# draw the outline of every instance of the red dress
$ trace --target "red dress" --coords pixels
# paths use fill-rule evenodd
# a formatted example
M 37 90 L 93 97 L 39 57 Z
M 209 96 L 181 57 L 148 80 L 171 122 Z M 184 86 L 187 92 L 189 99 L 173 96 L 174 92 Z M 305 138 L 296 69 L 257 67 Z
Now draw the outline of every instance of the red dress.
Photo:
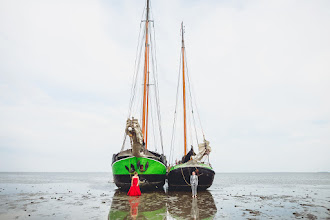
M 132 196 L 140 196 L 141 194 L 141 192 L 139 186 L 137 185 L 138 183 L 138 179 L 137 177 L 133 177 L 133 183 L 129 190 L 127 195 Z

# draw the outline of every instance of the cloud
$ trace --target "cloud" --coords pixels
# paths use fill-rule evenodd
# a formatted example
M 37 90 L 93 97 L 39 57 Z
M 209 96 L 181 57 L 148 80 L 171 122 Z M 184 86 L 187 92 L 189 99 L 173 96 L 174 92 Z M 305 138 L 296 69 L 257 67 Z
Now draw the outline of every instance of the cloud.
M 205 133 L 213 148 L 211 161 L 216 171 L 322 171 L 330 169 L 330 163 L 326 155 L 330 155 L 330 105 L 327 100 L 330 92 L 330 58 L 329 3 L 325 1 L 278 1 L 274 2 L 256 1 L 151 1 L 156 33 L 158 69 L 165 152 L 169 155 L 180 53 L 180 23 L 184 21 L 189 72 L 194 88 Z M 112 154 L 120 150 L 122 144 L 135 58 L 139 29 L 144 3 L 129 0 L 121 1 L 6 1 L 0 1 L 0 166 L 2 171 L 109 171 Z M 182 149 L 180 144 L 175 150 L 177 157 L 181 157 Z M 178 130 L 178 143 L 182 141 Z

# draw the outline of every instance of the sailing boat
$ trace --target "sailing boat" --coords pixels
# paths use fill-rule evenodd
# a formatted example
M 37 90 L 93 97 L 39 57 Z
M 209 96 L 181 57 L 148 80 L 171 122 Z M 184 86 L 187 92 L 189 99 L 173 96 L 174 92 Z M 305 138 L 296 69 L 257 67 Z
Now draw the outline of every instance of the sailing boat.
M 160 114 L 158 96 L 158 84 L 155 64 L 149 65 L 149 58 L 155 62 L 155 50 L 152 44 L 154 41 L 154 35 L 150 34 L 153 27 L 153 21 L 150 20 L 150 5 L 149 0 L 146 1 L 145 20 L 142 21 L 140 35 L 143 30 L 141 41 L 138 46 L 137 59 L 144 58 L 144 66 L 139 65 L 140 62 L 136 62 L 129 108 L 129 114 L 126 123 L 123 145 L 119 153 L 113 155 L 112 164 L 113 179 L 117 187 L 123 190 L 127 190 L 131 184 L 131 178 L 136 171 L 139 175 L 141 181 L 139 185 L 142 191 L 147 189 L 150 190 L 161 189 L 165 182 L 167 161 L 163 153 L 162 133 L 160 123 Z M 141 115 L 141 121 L 133 117 L 136 108 Z M 129 142 L 130 148 L 125 150 L 126 138 L 129 137 Z M 149 118 L 154 128 L 150 130 L 148 125 Z M 158 133 L 154 131 L 158 122 Z M 147 149 L 152 145 L 155 151 Z M 148 138 L 148 133 L 154 139 Z M 153 97 L 155 105 L 151 102 Z M 161 152 L 157 152 L 160 147 Z M 139 97 L 141 94 L 142 102 Z M 142 129 L 140 125 L 142 123 Z M 155 136 L 158 134 L 158 138 Z
M 211 186 L 213 182 L 215 173 L 209 162 L 209 155 L 211 151 L 211 148 L 208 141 L 205 138 L 204 131 L 203 134 L 203 142 L 199 143 L 197 136 L 196 122 L 194 123 L 195 127 L 195 132 L 199 153 L 196 155 L 191 145 L 191 150 L 187 153 L 187 98 L 190 98 L 190 102 L 188 102 L 191 109 L 190 113 L 192 120 L 189 120 L 195 122 L 192 96 L 190 87 L 190 82 L 187 70 L 186 61 L 184 38 L 184 28 L 182 22 L 181 26 L 182 40 L 181 52 L 182 58 L 182 68 L 183 110 L 184 148 L 184 154 L 183 158 L 179 161 L 177 161 L 175 165 L 169 168 L 168 175 L 168 184 L 170 189 L 190 189 L 190 176 L 194 170 L 199 177 L 198 190 L 204 190 Z M 186 87 L 188 87 L 190 96 L 186 97 Z M 173 126 L 172 141 L 175 133 L 175 130 Z M 175 112 L 174 122 L 175 122 L 177 109 Z M 173 142 L 172 143 L 171 149 L 173 149 Z M 177 99 L 179 97 L 177 93 Z M 206 158 L 208 160 L 206 163 Z M 179 83 L 178 86 L 179 89 Z

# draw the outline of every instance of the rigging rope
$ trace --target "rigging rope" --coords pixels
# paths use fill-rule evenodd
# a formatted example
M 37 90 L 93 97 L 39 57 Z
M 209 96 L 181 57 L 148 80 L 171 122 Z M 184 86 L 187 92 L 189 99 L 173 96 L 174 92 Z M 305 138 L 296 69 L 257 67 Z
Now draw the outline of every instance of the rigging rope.
M 183 173 L 182 166 L 181 169 L 181 173 L 183 178 L 187 185 L 192 186 L 187 182 Z
M 195 98 L 194 100 L 193 98 L 195 94 L 191 94 L 194 92 L 190 77 L 189 75 L 186 48 L 184 47 L 184 57 L 186 61 L 184 64 L 186 69 L 187 83 L 189 90 L 189 96 L 190 100 L 188 101 L 188 105 L 191 109 L 191 114 L 197 145 L 198 147 L 199 145 L 198 135 L 194 111 L 194 109 L 196 109 L 200 127 L 204 139 L 205 141 L 205 136 L 200 117 L 198 109 L 196 102 Z M 170 155 L 170 163 L 172 162 L 174 147 L 175 137 L 174 132 L 175 134 L 176 122 L 177 107 L 178 99 L 179 95 L 178 90 L 179 89 L 181 72 L 180 73 L 181 68 L 182 50 L 181 50 L 179 70 L 179 76 L 177 88 L 176 103 L 174 115 L 173 127 L 172 134 L 171 142 Z M 190 110 L 188 115 L 188 120 L 190 135 L 190 140 L 192 145 L 193 145 L 192 134 L 192 129 L 190 115 Z
M 189 110 L 187 115 L 188 123 L 189 129 L 188 127 L 189 132 L 190 136 L 189 134 L 190 145 L 193 145 L 192 134 L 192 129 L 190 117 L 190 116 L 189 112 L 190 114 Z M 188 104 L 188 108 L 186 109 L 189 109 L 189 101 Z
M 134 68 L 133 80 L 131 88 L 131 94 L 129 102 L 128 118 L 131 118 L 135 111 L 140 112 L 140 115 L 142 115 L 142 108 L 143 102 L 138 101 L 136 97 L 139 94 L 143 94 L 143 87 L 139 86 L 141 81 L 139 79 L 141 75 L 140 73 L 141 67 L 141 61 L 142 55 L 145 47 L 144 40 L 146 36 L 146 26 L 141 24 L 145 23 L 144 18 L 146 13 L 147 3 L 146 3 L 143 11 L 141 20 L 140 25 L 140 29 L 138 37 L 138 42 L 136 50 L 136 55 L 135 59 Z M 159 96 L 157 75 L 157 66 L 156 49 L 153 45 L 154 41 L 156 46 L 154 24 L 152 29 L 150 26 L 152 25 L 148 25 L 150 30 L 148 34 L 150 41 L 150 47 L 152 63 L 153 75 L 155 86 L 155 95 L 156 109 L 158 121 L 159 132 L 162 151 L 164 153 L 163 142 L 161 123 L 160 111 Z M 156 142 L 157 138 L 155 136 L 156 132 L 155 131 L 155 122 L 153 114 L 151 113 L 153 127 L 153 131 L 155 146 L 156 150 L 157 150 L 156 146 Z M 123 139 L 122 151 L 126 141 L 126 133 Z M 152 111 L 152 103 L 149 103 L 151 111 Z M 152 96 L 151 91 L 149 92 L 150 100 Z M 154 23 L 151 21 L 150 19 L 150 23 Z
M 164 154 L 163 139 L 161 124 L 160 105 L 159 99 L 158 80 L 157 62 L 156 51 L 156 45 L 155 30 L 153 21 L 149 19 L 148 29 L 149 27 L 148 38 L 150 39 L 149 44 L 149 53 L 151 60 L 151 67 L 149 71 L 153 78 L 154 84 L 154 89 L 150 89 L 150 81 L 148 85 L 149 97 L 149 102 L 151 118 L 151 126 L 153 127 L 150 131 L 150 139 L 154 138 L 153 139 L 156 151 L 158 150 L 156 142 L 160 141 L 161 149 Z M 141 80 L 141 71 L 142 67 L 141 60 L 143 56 L 142 53 L 145 52 L 145 45 L 144 40 L 146 37 L 146 25 L 142 25 L 145 21 L 144 16 L 145 18 L 147 4 L 145 6 L 142 14 L 142 18 L 140 24 L 140 28 L 134 68 L 133 81 L 131 89 L 131 95 L 129 105 L 128 118 L 131 118 L 134 114 L 139 112 L 140 115 L 142 115 L 142 109 L 143 103 L 136 98 L 142 94 L 143 94 L 143 86 L 140 86 Z M 156 130 L 155 126 L 158 126 L 158 129 L 160 138 L 156 137 Z M 122 149 L 123 149 L 126 141 L 126 135 L 124 138 Z M 151 101 L 152 100 L 156 103 L 155 107 Z M 152 92 L 154 90 L 154 96 L 153 98 Z M 156 117 L 154 114 L 156 111 Z M 156 122 L 158 119 L 158 123 Z
M 138 42 L 136 50 L 136 54 L 134 66 L 135 70 L 134 71 L 132 82 L 131 91 L 131 95 L 129 103 L 128 116 L 129 119 L 131 116 L 133 105 L 133 101 L 135 96 L 135 92 L 137 83 L 138 72 L 141 55 L 142 47 L 143 44 L 140 44 L 140 39 L 142 28 L 142 22 L 140 22 L 140 29 L 138 37 Z M 121 151 L 123 151 L 125 146 L 126 138 L 126 132 L 124 132 L 123 145 L 122 143 Z M 142 16 L 143 16 L 145 9 L 142 14 Z M 139 48 L 140 46 L 140 49 Z M 140 51 L 140 54 L 139 52 Z
M 132 112 L 133 108 L 135 95 L 137 94 L 137 88 L 138 78 L 141 60 L 141 56 L 143 45 L 141 42 L 139 52 L 137 56 L 138 56 L 138 60 L 135 68 L 134 79 L 133 77 L 134 82 L 133 83 L 134 85 L 131 92 L 132 93 L 131 96 L 129 109 L 129 113 L 128 117 L 129 119 L 132 115 Z M 142 41 L 143 41 L 144 35 L 143 36 L 141 40 Z M 141 28 L 141 25 L 140 26 Z
M 182 167 L 180 167 L 182 176 L 187 185 L 191 186 L 191 184 L 189 184 L 186 180 L 183 172 Z M 195 165 L 195 170 L 198 170 L 196 166 Z M 199 174 L 199 176 L 200 176 L 200 175 Z
M 123 151 L 125 145 L 127 134 L 126 136 L 126 132 L 124 132 L 123 145 L 122 143 L 121 151 Z
M 153 131 L 153 135 L 154 143 L 153 143 L 155 147 L 155 151 L 157 152 L 157 145 L 155 133 L 155 128 L 154 119 L 152 106 L 154 105 L 150 105 L 150 111 L 152 126 Z
M 187 75 L 188 83 L 189 92 L 190 100 L 191 110 L 193 121 L 195 133 L 196 140 L 197 142 L 197 147 L 199 144 L 198 138 L 198 134 L 197 132 L 195 120 L 194 113 L 194 109 L 193 100 L 191 92 L 191 88 L 192 86 L 190 82 L 190 78 L 188 72 L 188 64 L 186 67 L 187 71 Z M 187 56 L 186 58 L 186 64 L 188 63 Z M 202 131 L 204 135 L 203 129 Z M 197 106 L 196 107 L 197 109 Z M 201 128 L 202 129 L 202 126 Z
M 196 109 L 195 107 L 197 114 L 198 118 L 200 127 L 202 132 L 203 138 L 205 141 L 205 136 L 202 124 L 200 119 L 200 115 L 198 110 L 197 103 L 196 93 L 195 92 L 194 87 L 195 86 L 191 85 L 192 95 L 192 97 L 196 97 L 193 99 L 195 99 L 194 104 L 195 102 Z M 190 90 L 190 87 L 189 88 Z
M 142 44 L 145 35 L 145 30 L 141 39 L 140 38 L 142 30 L 144 30 L 146 29 L 142 29 L 142 24 L 143 22 L 141 20 L 140 25 L 140 29 L 138 37 L 138 42 L 136 51 L 136 55 L 135 59 L 134 68 L 133 81 L 131 91 L 131 96 L 129 104 L 129 111 L 128 118 L 132 117 L 131 116 L 132 111 L 132 107 L 134 99 L 136 92 L 135 93 L 137 83 L 138 73 L 139 72 L 142 49 L 143 43 Z M 145 7 L 142 14 L 142 18 L 143 18 L 145 10 Z
M 174 115 L 174 117 L 172 131 L 171 145 L 170 152 L 170 159 L 169 157 L 170 164 L 171 164 L 173 157 L 174 144 L 175 138 L 176 119 L 177 108 L 178 104 L 178 98 L 180 82 L 181 72 L 180 73 L 181 67 L 182 51 L 180 48 L 181 53 L 180 58 L 179 71 L 177 84 L 176 101 Z
M 154 85 L 155 93 L 156 109 L 158 118 L 158 122 L 160 139 L 162 151 L 163 154 L 164 152 L 163 143 L 163 139 L 161 123 L 161 119 L 160 104 L 159 99 L 158 80 L 158 75 L 157 60 L 156 47 L 155 30 L 154 23 L 152 23 L 153 25 L 153 30 L 152 28 L 153 34 L 153 39 L 151 33 L 150 34 L 150 38 L 151 44 L 153 41 L 155 46 L 152 47 L 151 54 L 152 61 L 153 74 L 155 86 Z

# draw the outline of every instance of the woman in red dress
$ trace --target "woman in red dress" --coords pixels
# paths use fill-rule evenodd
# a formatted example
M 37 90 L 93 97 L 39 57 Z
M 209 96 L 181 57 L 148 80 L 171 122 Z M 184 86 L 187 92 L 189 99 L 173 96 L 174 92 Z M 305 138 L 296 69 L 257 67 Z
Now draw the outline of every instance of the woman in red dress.
M 141 194 L 141 192 L 139 186 L 139 181 L 140 183 L 139 178 L 137 172 L 134 172 L 134 175 L 131 182 L 131 186 L 129 190 L 127 195 L 132 196 L 140 196 Z

